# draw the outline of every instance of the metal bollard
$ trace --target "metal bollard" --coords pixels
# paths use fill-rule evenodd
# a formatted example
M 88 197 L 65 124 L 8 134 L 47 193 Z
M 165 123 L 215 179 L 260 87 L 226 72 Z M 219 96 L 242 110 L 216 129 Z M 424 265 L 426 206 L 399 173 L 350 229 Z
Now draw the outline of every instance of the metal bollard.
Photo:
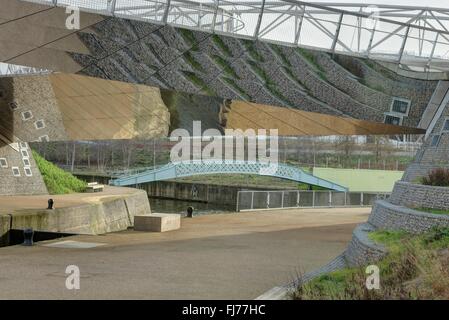
M 194 208 L 191 206 L 190 205 L 187 209 L 187 217 L 189 218 L 193 218 L 193 212 Z
M 23 243 L 24 246 L 33 246 L 33 242 L 34 232 L 32 228 L 28 228 L 23 231 L 24 242 Z
M 49 199 L 48 201 L 48 205 L 47 209 L 49 210 L 53 210 L 54 201 L 53 199 Z

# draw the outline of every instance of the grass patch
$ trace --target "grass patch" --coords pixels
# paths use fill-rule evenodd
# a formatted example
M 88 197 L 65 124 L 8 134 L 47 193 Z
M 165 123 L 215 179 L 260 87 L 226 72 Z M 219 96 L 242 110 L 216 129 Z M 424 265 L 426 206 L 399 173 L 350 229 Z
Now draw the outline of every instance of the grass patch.
M 229 65 L 227 61 L 220 56 L 217 55 L 213 55 L 212 57 L 215 63 L 223 69 L 223 70 L 227 75 L 236 79 L 240 79 L 235 70 Z
M 268 76 L 264 70 L 260 67 L 258 63 L 251 60 L 248 60 L 248 62 L 254 72 L 261 77 L 264 82 L 265 82 L 265 87 L 269 90 L 271 94 L 287 105 L 289 106 L 293 105 L 278 89 L 275 83 Z
M 193 32 L 191 31 L 192 30 L 179 28 L 180 33 L 183 38 L 190 47 L 189 51 L 200 51 L 197 40 L 196 39 Z
M 40 171 L 49 193 L 54 195 L 57 194 L 61 194 L 78 193 L 86 191 L 87 184 L 83 181 L 78 179 L 71 174 L 59 168 L 39 155 L 36 151 L 32 151 L 33 156 Z
M 229 78 L 225 77 L 221 78 L 230 86 L 236 91 L 247 101 L 251 101 L 251 97 L 241 88 L 239 87 L 235 81 Z
M 375 231 L 368 236 L 373 240 L 386 246 L 390 253 L 376 264 L 380 271 L 380 290 L 367 290 L 366 285 L 367 276 L 365 267 L 355 268 L 349 268 L 323 275 L 309 282 L 299 286 L 292 296 L 296 299 L 364 299 L 368 300 L 391 299 L 449 299 L 449 228 L 434 228 L 430 232 L 420 235 L 413 235 L 403 232 Z
M 232 52 L 230 49 L 224 42 L 221 38 L 221 37 L 217 35 L 213 35 L 212 38 L 213 43 L 227 56 L 230 57 L 232 57 Z
M 290 62 L 282 50 L 282 49 L 277 46 L 278 45 L 271 44 L 271 47 L 276 54 L 281 60 L 283 62 L 284 66 L 291 67 L 292 67 L 291 63 Z
M 428 213 L 430 213 L 440 215 L 449 215 L 449 210 L 444 210 L 428 208 L 417 208 L 414 210 L 422 211 Z
M 192 52 L 186 51 L 183 55 L 184 59 L 196 70 L 203 72 L 204 70 L 201 64 L 195 60 L 195 59 L 191 53 Z
M 194 73 L 185 71 L 183 71 L 183 73 L 186 77 L 190 81 L 198 87 L 200 87 L 202 91 L 206 93 L 211 96 L 213 96 L 215 95 L 214 91 L 210 88 L 208 86 L 205 82 Z
M 327 82 L 327 79 L 326 72 L 322 66 L 318 63 L 315 55 L 314 55 L 309 51 L 305 49 L 301 48 L 297 48 L 298 51 L 300 55 L 306 59 L 309 63 L 315 67 L 317 73 L 321 79 Z
M 263 57 L 258 51 L 256 47 L 254 46 L 254 42 L 250 40 L 242 40 L 242 42 L 247 52 L 248 52 L 252 59 L 261 63 L 265 62 L 264 58 Z

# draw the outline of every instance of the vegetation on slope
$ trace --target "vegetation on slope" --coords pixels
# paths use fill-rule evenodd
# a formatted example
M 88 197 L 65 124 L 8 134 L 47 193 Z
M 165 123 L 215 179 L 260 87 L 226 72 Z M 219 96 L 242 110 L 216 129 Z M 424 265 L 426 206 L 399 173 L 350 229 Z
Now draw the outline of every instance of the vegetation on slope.
M 33 156 L 40 171 L 43 177 L 45 183 L 50 194 L 64 194 L 80 192 L 84 192 L 86 188 L 86 183 L 78 179 L 71 174 L 59 168 L 39 155 L 37 152 L 33 151 Z
M 215 63 L 222 68 L 223 71 L 229 76 L 235 79 L 240 79 L 236 72 L 228 62 L 220 56 L 216 55 L 213 55 L 212 57 Z
M 212 38 L 212 40 L 214 43 L 226 56 L 231 57 L 232 57 L 232 52 L 230 49 L 218 35 L 213 35 Z
M 316 59 L 315 55 L 310 51 L 302 48 L 297 49 L 301 56 L 307 60 L 311 65 L 315 67 L 316 71 L 316 72 L 322 80 L 327 82 L 327 79 L 326 72 L 322 66 L 320 65 Z
M 190 51 L 185 51 L 187 52 L 184 52 L 183 56 L 188 63 L 196 70 L 201 72 L 205 71 L 204 70 L 202 66 L 199 62 L 197 62 L 193 56 Z
M 389 253 L 386 257 L 376 264 L 380 270 L 380 290 L 368 290 L 366 286 L 367 275 L 364 267 L 358 268 L 350 268 L 323 275 L 299 287 L 293 295 L 294 299 L 366 299 L 370 300 L 381 299 L 449 299 L 449 228 L 436 228 L 429 232 L 418 236 L 402 232 L 377 231 L 370 234 L 370 238 L 374 241 L 385 245 L 388 249 Z
M 247 60 L 252 70 L 264 81 L 266 89 L 267 88 L 268 89 L 270 93 L 281 101 L 288 106 L 292 106 L 293 105 L 278 89 L 276 85 L 263 69 L 259 66 L 259 64 L 251 60 Z
M 449 215 L 449 210 L 444 210 L 428 208 L 419 208 L 415 210 L 422 211 L 428 213 L 434 214 L 445 215 Z
M 247 101 L 251 101 L 251 97 L 241 88 L 238 85 L 234 80 L 226 77 L 221 78 L 237 92 L 243 99 Z
M 186 71 L 183 71 L 183 73 L 189 81 L 190 81 L 198 87 L 204 92 L 209 95 L 214 96 L 215 94 L 213 90 L 199 77 L 194 73 Z
M 449 169 L 443 168 L 437 168 L 432 170 L 429 173 L 421 179 L 421 183 L 425 185 L 434 186 L 436 186 L 449 187 Z

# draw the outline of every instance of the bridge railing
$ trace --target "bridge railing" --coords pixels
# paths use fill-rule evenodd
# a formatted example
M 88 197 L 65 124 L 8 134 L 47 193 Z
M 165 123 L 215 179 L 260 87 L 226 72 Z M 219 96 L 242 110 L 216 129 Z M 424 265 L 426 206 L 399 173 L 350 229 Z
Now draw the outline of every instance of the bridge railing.
M 276 190 L 270 191 L 248 190 L 238 191 L 237 198 L 236 211 L 247 211 L 277 209 L 300 208 L 340 207 L 355 207 L 372 206 L 376 200 L 387 199 L 391 193 L 359 192 L 316 191 L 288 190 Z

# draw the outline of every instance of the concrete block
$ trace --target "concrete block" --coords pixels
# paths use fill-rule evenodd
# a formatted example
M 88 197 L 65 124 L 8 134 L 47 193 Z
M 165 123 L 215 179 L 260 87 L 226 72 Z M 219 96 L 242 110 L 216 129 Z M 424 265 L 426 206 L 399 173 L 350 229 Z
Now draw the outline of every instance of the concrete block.
M 134 230 L 139 231 L 162 232 L 170 231 L 180 229 L 181 225 L 181 214 L 163 214 L 155 213 L 148 215 L 138 215 L 134 216 Z

